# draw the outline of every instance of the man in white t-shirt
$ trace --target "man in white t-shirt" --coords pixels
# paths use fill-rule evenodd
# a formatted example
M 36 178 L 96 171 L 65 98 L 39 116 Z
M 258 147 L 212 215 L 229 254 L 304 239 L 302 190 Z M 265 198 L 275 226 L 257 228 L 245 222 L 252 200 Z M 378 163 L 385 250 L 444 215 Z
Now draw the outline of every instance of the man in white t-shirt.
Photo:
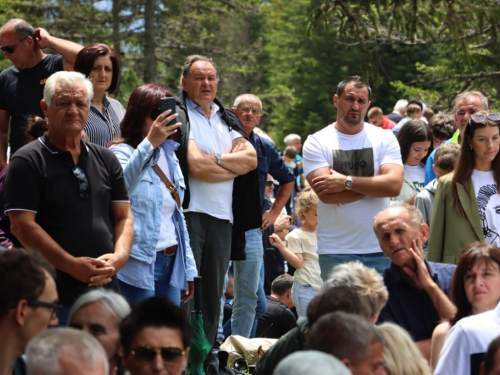
M 318 212 L 318 251 L 322 279 L 327 280 L 331 269 L 341 263 L 358 260 L 382 273 L 389 265 L 389 261 L 380 250 L 377 239 L 371 228 L 373 217 L 391 203 L 389 197 L 398 195 L 402 187 L 403 171 L 399 144 L 394 136 L 388 132 L 364 122 L 364 118 L 370 104 L 370 87 L 357 76 L 351 76 L 339 83 L 333 102 L 337 110 L 336 122 L 308 137 L 303 147 L 304 173 L 311 186 L 319 197 Z
M 257 158 L 255 149 L 244 132 L 238 119 L 231 111 L 226 111 L 216 97 L 219 80 L 217 66 L 208 58 L 197 54 L 188 57 L 182 69 L 182 88 L 177 96 L 177 105 L 178 119 L 181 123 L 178 155 L 187 186 L 183 204 L 186 222 L 191 246 L 199 274 L 202 278 L 202 298 L 204 330 L 210 345 L 214 344 L 217 331 L 220 311 L 220 301 L 223 291 L 225 274 L 228 268 L 232 245 L 233 223 L 238 219 L 233 202 L 233 185 L 237 176 L 246 175 L 257 167 Z M 254 177 L 255 191 L 248 191 L 247 196 L 255 193 L 256 205 L 256 223 L 254 228 L 262 224 L 257 174 Z M 252 212 L 249 208 L 246 216 L 252 216 Z

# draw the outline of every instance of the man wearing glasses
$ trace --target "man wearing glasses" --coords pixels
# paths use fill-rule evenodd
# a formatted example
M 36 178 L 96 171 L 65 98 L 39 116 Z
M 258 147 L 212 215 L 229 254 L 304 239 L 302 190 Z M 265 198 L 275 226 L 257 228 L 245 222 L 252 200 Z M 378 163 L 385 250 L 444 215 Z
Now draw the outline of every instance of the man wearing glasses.
M 0 72 L 0 171 L 5 168 L 7 161 L 7 136 L 9 128 L 9 118 L 11 122 L 10 144 L 11 148 L 11 155 L 26 143 L 23 133 L 27 115 L 36 115 L 44 117 L 39 105 L 46 79 L 54 72 L 63 70 L 73 70 L 73 64 L 82 45 L 51 36 L 45 29 L 35 29 L 27 22 L 20 19 L 12 19 L 0 28 L 0 37 L 1 49 L 7 59 L 11 61 L 13 66 Z M 59 53 L 60 55 L 45 54 L 42 49 L 49 48 Z
M 246 232 L 246 245 L 245 249 L 246 260 L 233 261 L 234 273 L 234 290 L 235 294 L 233 311 L 231 321 L 231 334 L 254 338 L 258 319 L 267 311 L 267 305 L 264 290 L 263 245 L 262 233 L 268 226 L 274 223 L 290 196 L 294 185 L 294 177 L 277 151 L 274 144 L 267 138 L 257 135 L 253 130 L 259 125 L 262 114 L 262 103 L 257 96 L 250 94 L 244 94 L 237 97 L 231 110 L 237 115 L 257 152 L 259 189 L 262 218 L 261 228 L 252 229 Z M 279 189 L 273 204 L 270 209 L 266 209 L 265 194 L 268 173 L 279 182 Z
M 55 282 L 55 271 L 53 266 L 37 253 L 21 249 L 0 251 L 0 330 L 1 334 L 0 347 L 0 374 L 22 373 L 25 366 L 21 357 L 29 340 L 48 328 L 57 324 L 57 313 L 60 307 L 58 303 L 58 295 Z
M 92 84 L 81 73 L 60 71 L 54 74 L 47 80 L 41 105 L 48 120 L 48 132 L 37 140 L 21 148 L 11 159 L 4 185 L 4 207 L 11 220 L 11 230 L 25 248 L 37 250 L 57 269 L 58 275 L 57 289 L 63 306 L 59 319 L 61 325 L 65 325 L 71 304 L 91 287 L 105 284 L 109 287 L 117 287 L 114 275 L 127 262 L 133 239 L 133 227 L 129 201 L 121 166 L 112 152 L 106 148 L 82 141 L 81 134 L 87 119 L 92 93 Z

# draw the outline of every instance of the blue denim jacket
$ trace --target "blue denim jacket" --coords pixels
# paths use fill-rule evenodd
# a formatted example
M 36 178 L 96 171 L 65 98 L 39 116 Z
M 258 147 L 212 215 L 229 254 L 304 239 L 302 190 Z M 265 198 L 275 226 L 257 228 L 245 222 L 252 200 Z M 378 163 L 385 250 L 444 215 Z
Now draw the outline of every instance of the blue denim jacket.
M 134 240 L 130 256 L 138 261 L 150 264 L 154 261 L 160 228 L 163 193 L 161 187 L 162 181 L 152 168 L 158 161 L 160 154 L 158 149 L 154 149 L 149 141 L 145 138 L 136 149 L 125 143 L 113 145 L 111 149 L 118 159 L 124 170 L 124 175 L 130 198 L 130 203 L 134 221 Z M 187 280 L 192 281 L 197 274 L 196 266 L 190 245 L 184 217 L 182 210 L 176 209 L 173 220 L 176 227 L 176 232 L 178 240 L 178 249 L 176 253 L 170 285 L 183 290 L 187 289 Z M 171 176 L 167 176 L 177 188 L 182 202 L 184 196 L 185 184 L 178 160 L 173 150 L 179 146 L 172 140 L 166 140 L 161 146 L 166 156 Z M 137 266 L 135 270 L 137 275 Z

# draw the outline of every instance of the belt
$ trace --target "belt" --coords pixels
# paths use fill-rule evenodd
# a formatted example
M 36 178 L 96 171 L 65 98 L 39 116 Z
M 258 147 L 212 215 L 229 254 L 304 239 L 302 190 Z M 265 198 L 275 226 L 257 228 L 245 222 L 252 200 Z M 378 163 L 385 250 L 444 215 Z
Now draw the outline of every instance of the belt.
M 174 245 L 160 251 L 164 254 L 163 255 L 167 256 L 174 255 L 176 251 L 177 247 L 177 245 Z

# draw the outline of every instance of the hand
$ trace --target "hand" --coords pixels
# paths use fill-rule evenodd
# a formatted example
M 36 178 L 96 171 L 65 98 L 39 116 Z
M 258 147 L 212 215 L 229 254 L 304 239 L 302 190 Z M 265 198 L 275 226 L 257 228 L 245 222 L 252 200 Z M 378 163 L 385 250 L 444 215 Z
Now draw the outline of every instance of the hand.
M 290 228 L 290 222 L 291 216 L 287 215 L 279 215 L 276 219 L 274 223 L 274 231 L 276 232 L 280 231 L 287 230 Z
M 106 253 L 108 254 L 104 254 L 96 259 L 105 261 L 105 266 L 107 266 L 115 268 L 116 272 L 126 265 L 126 261 L 127 263 L 128 258 L 125 257 L 114 253 Z
M 279 212 L 275 212 L 271 209 L 266 211 L 265 212 L 262 216 L 262 224 L 261 229 L 262 231 L 266 230 L 269 226 L 270 225 L 274 223 L 279 214 Z M 289 227 L 289 222 L 288 225 Z
M 186 290 L 181 291 L 181 301 L 186 302 L 190 300 L 194 295 L 194 281 L 187 281 L 187 283 L 188 289 Z
M 243 142 L 238 142 L 233 148 L 230 153 L 235 153 L 243 151 L 245 151 L 247 148 L 246 144 Z
M 74 259 L 75 263 L 68 272 L 68 273 L 76 279 L 84 283 L 90 283 L 92 278 L 102 275 L 102 276 L 106 276 L 110 274 L 114 274 L 115 270 L 113 267 L 106 266 L 105 260 L 96 259 L 88 257 L 78 257 Z M 112 280 L 106 281 L 108 277 L 104 277 L 102 284 L 104 284 Z
M 159 115 L 152 125 L 146 138 L 148 139 L 154 148 L 156 148 L 160 145 L 170 136 L 177 132 L 177 127 L 178 129 L 181 125 L 180 121 L 170 126 L 166 126 L 170 121 L 176 119 L 178 116 L 177 112 L 169 116 L 168 116 L 171 112 L 171 110 L 167 110 Z
M 312 181 L 312 188 L 320 198 L 321 197 L 328 194 L 341 192 L 345 190 L 345 185 L 346 176 L 331 169 L 330 170 L 330 175 L 325 175 L 317 177 Z
M 409 266 L 403 266 L 403 271 L 412 279 L 416 286 L 424 290 L 427 290 L 435 285 L 435 283 L 430 275 L 424 259 L 424 254 L 422 246 L 422 242 L 420 238 L 412 240 L 412 248 L 407 249 L 413 257 L 415 261 L 415 269 L 413 269 Z
M 282 241 L 279 236 L 275 233 L 274 233 L 269 236 L 269 238 L 270 244 L 275 247 L 279 249 L 285 247 Z
M 35 42 L 37 46 L 41 49 L 50 48 L 50 35 L 45 29 L 41 28 L 37 28 L 34 32 L 35 38 L 34 42 Z

